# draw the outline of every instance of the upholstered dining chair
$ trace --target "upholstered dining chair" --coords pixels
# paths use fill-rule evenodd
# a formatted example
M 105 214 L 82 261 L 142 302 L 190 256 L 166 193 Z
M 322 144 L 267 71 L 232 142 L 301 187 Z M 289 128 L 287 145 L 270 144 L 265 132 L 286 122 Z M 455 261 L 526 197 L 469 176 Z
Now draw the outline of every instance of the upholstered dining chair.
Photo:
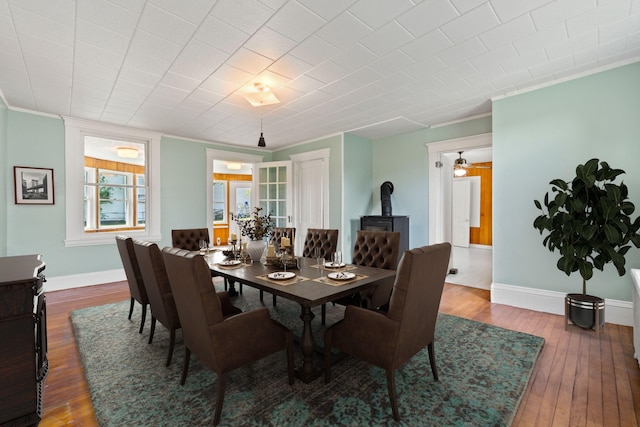
M 172 229 L 172 246 L 174 247 L 191 251 L 200 251 L 199 240 L 205 240 L 208 244 L 210 243 L 209 232 L 208 228 L 195 228 L 191 229 Z M 228 279 L 224 278 L 224 285 L 226 291 L 229 286 Z M 240 292 L 242 292 L 242 284 L 239 285 Z
M 400 238 L 400 232 L 378 231 L 358 230 L 356 234 L 356 239 L 354 245 L 352 264 L 377 268 L 392 270 L 396 270 L 398 265 Z M 384 306 L 388 304 L 394 281 L 393 277 L 381 282 L 378 286 L 368 289 L 353 296 L 351 303 L 362 306 L 366 308 L 376 309 Z
M 131 297 L 130 308 L 128 317 L 129 321 L 132 317 L 134 306 L 136 301 L 142 305 L 142 313 L 139 333 L 142 333 L 145 321 L 146 321 L 147 308 L 149 304 L 149 300 L 140 270 L 134 249 L 132 238 L 121 235 L 116 235 L 116 241 L 117 247 L 120 255 L 129 287 Z
M 217 389 L 214 425 L 217 425 L 220 421 L 228 372 L 252 363 L 269 355 L 286 349 L 289 385 L 294 383 L 294 338 L 291 331 L 271 318 L 267 307 L 262 307 L 224 319 L 219 297 L 211 283 L 209 267 L 204 259 L 196 253 L 176 248 L 163 248 L 163 256 L 181 324 L 185 348 L 185 360 L 181 380 L 182 386 L 186 381 L 191 353 L 217 374 Z
M 405 363 L 426 346 L 427 347 L 434 381 L 439 381 L 435 358 L 434 343 L 435 325 L 448 266 L 451 246 L 448 242 L 414 249 L 405 252 L 399 264 L 389 304 L 388 312 L 370 310 L 352 305 L 346 307 L 343 319 L 327 328 L 324 335 L 324 369 L 325 383 L 330 382 L 331 354 L 331 347 L 386 370 L 387 385 L 393 416 L 396 421 L 400 421 L 395 388 L 395 370 Z
M 208 244 L 210 243 L 209 232 L 208 228 L 195 228 L 191 229 L 172 229 L 172 246 L 175 247 L 192 251 L 197 251 L 200 249 L 199 244 L 200 240 L 205 240 Z
M 316 229 L 308 228 L 303 248 L 303 257 L 313 258 L 316 247 L 320 250 L 320 256 L 326 260 L 329 261 L 332 255 L 337 249 L 338 238 L 339 230 L 335 229 Z M 322 304 L 321 309 L 321 324 L 324 325 L 326 320 L 326 304 Z
M 314 252 L 315 248 L 320 248 L 320 256 L 328 260 L 334 252 L 336 252 L 337 247 L 339 230 L 335 229 L 316 229 L 308 228 L 303 248 L 302 256 L 311 258 L 314 257 Z

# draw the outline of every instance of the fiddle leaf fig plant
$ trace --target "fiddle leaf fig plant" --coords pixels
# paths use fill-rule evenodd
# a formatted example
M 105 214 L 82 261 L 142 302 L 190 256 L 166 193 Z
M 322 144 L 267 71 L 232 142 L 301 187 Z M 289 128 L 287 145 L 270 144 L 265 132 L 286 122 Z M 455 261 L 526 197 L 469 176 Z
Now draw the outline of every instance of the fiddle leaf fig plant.
M 543 203 L 534 199 L 535 206 L 543 212 L 534 221 L 533 226 L 542 234 L 548 232 L 542 243 L 552 252 L 557 250 L 561 254 L 556 266 L 568 276 L 578 271 L 583 280 L 583 295 L 586 295 L 586 282 L 593 277 L 593 268 L 603 271 L 605 264 L 612 263 L 620 276 L 625 275 L 625 256 L 632 244 L 640 248 L 640 217 L 631 220 L 636 207 L 628 198 L 628 189 L 624 182 L 614 183 L 617 177 L 625 173 L 624 170 L 611 168 L 608 163 L 595 158 L 577 166 L 575 178 L 569 182 L 557 178 L 550 182 L 552 193 L 546 192 Z

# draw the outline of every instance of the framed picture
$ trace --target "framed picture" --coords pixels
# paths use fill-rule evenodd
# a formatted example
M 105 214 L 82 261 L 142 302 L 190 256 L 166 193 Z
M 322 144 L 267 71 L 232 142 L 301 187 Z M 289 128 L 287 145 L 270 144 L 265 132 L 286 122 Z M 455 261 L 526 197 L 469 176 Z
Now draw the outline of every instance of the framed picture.
M 14 191 L 16 204 L 39 204 L 54 205 L 54 200 L 53 169 L 14 166 Z

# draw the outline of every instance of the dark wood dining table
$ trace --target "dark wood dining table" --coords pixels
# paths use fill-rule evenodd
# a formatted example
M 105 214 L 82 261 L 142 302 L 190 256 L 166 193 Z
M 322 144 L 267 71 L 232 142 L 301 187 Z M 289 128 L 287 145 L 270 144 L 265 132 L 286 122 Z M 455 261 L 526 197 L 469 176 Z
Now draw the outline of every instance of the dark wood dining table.
M 295 369 L 296 377 L 302 381 L 308 383 L 319 377 L 323 372 L 314 364 L 315 343 L 312 332 L 311 321 L 315 316 L 310 308 L 331 302 L 376 285 L 381 280 L 395 276 L 395 271 L 347 264 L 342 271 L 356 274 L 355 280 L 345 280 L 343 284 L 336 285 L 336 281 L 332 281 L 333 285 L 325 283 L 328 275 L 333 269 L 324 269 L 325 282 L 317 281 L 320 277 L 320 271 L 315 260 L 310 258 L 298 257 L 298 269 L 288 271 L 295 271 L 297 279 L 304 278 L 303 280 L 284 285 L 285 281 L 269 280 L 266 276 L 270 273 L 279 272 L 283 269 L 270 265 L 265 265 L 259 262 L 243 263 L 240 267 L 230 268 L 220 265 L 225 259 L 221 252 L 216 252 L 205 256 L 213 275 L 224 277 L 231 282 L 235 281 L 292 301 L 300 304 L 302 311 L 301 317 L 303 324 L 302 334 L 300 340 L 303 359 L 302 366 Z

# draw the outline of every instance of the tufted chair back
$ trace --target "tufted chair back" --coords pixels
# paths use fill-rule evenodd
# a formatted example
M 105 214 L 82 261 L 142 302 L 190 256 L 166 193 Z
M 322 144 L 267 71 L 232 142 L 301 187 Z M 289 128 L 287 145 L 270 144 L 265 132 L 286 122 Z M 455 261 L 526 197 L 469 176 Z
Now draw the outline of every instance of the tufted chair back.
M 353 264 L 377 268 L 396 270 L 398 263 L 400 236 L 400 232 L 376 231 L 358 230 L 357 232 L 352 261 Z
M 336 252 L 338 239 L 338 229 L 315 229 L 309 228 L 307 231 L 307 235 L 305 241 L 302 257 L 314 257 L 314 248 L 320 248 L 321 254 L 325 259 L 329 259 L 332 253 Z
M 291 240 L 291 244 L 294 244 L 293 239 L 296 230 L 295 228 L 277 227 L 273 228 L 273 229 L 269 243 L 274 245 L 276 252 L 279 252 L 280 239 L 283 237 L 287 237 Z
M 200 249 L 199 244 L 199 240 L 205 240 L 208 244 L 210 241 L 208 228 L 196 228 L 194 229 L 176 229 L 172 230 L 172 246 L 177 248 L 184 249 L 191 251 L 197 251 Z

